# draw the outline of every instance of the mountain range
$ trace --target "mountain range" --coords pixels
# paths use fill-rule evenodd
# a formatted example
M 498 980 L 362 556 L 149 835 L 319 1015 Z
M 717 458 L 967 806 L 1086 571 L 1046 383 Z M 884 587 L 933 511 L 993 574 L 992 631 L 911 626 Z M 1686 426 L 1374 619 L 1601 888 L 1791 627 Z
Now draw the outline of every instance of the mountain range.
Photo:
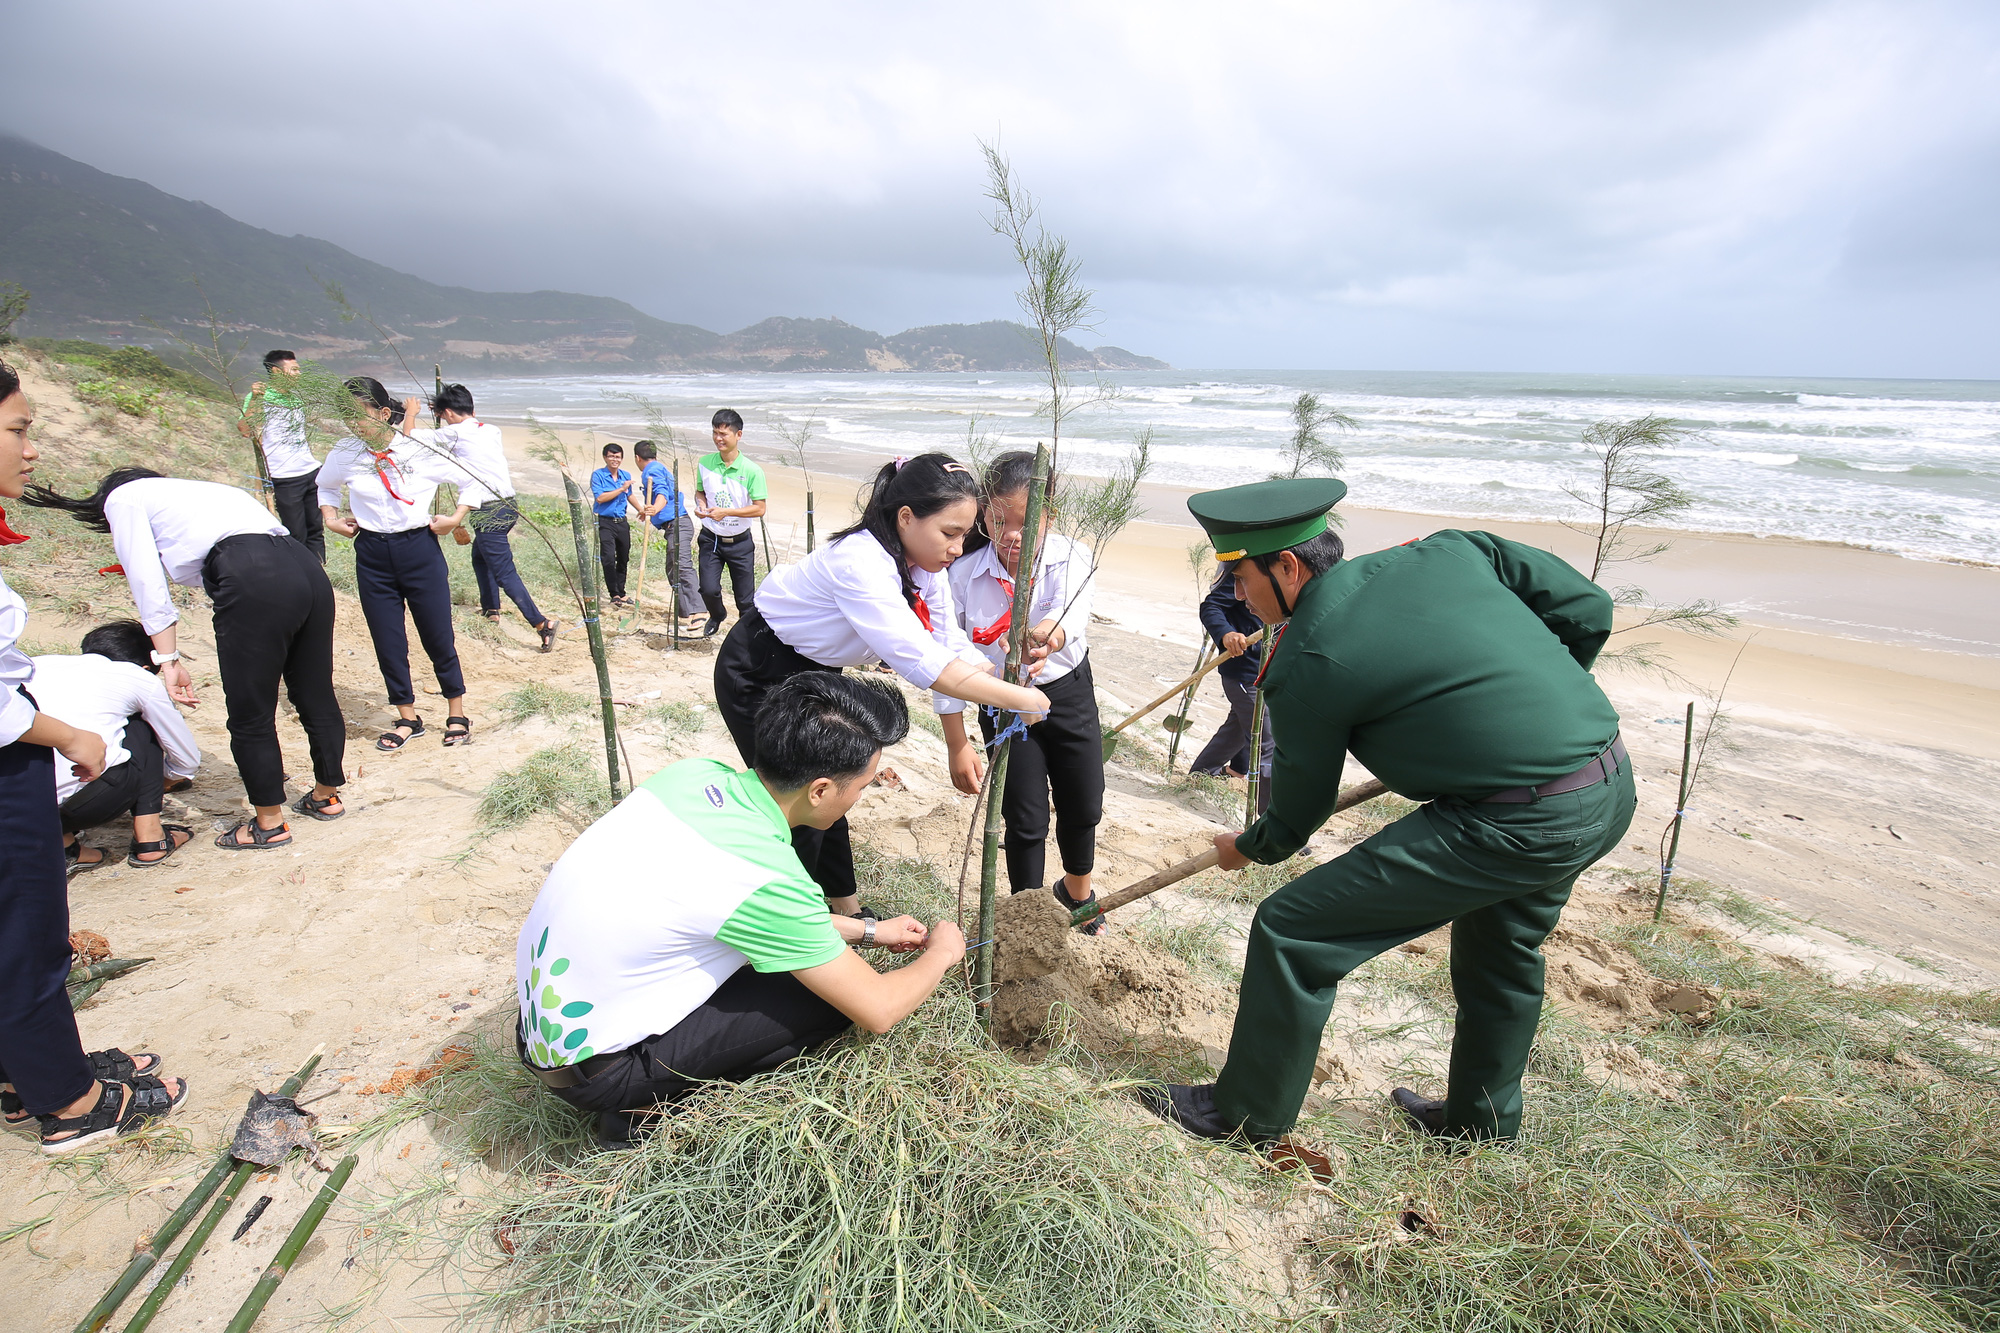
M 376 324 L 411 363 L 441 362 L 468 375 L 654 371 L 993 371 L 1038 369 L 1041 353 L 1030 329 L 1009 320 L 925 326 L 886 336 L 834 318 L 771 318 L 726 335 L 654 318 L 617 299 L 554 291 L 496 293 L 444 286 L 368 261 L 322 239 L 274 234 L 137 180 L 114 176 L 17 137 L 0 135 L 0 278 L 28 289 L 32 302 L 16 333 L 165 347 L 162 328 L 204 333 L 209 310 L 254 346 L 285 345 L 332 365 L 360 368 L 387 357 Z M 1063 341 L 1064 365 L 1079 370 L 1166 369 L 1167 363 L 1108 346 L 1089 349 Z M 350 309 L 345 313 L 328 289 L 338 290 Z

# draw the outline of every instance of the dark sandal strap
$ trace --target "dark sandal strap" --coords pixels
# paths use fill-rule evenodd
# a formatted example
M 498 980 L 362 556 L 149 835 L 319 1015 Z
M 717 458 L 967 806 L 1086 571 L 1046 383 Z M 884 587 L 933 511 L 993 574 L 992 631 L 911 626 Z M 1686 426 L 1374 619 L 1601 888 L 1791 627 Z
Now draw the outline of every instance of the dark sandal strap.
M 185 1082 L 178 1096 L 168 1090 L 163 1080 L 146 1074 L 125 1082 L 133 1092 L 121 1129 L 135 1117 L 151 1118 L 167 1114 L 185 1098 L 187 1090 Z
M 424 734 L 426 730 L 421 717 L 414 719 L 398 718 L 390 728 L 378 736 L 376 744 L 378 749 L 394 751 L 401 748 L 410 741 Z M 407 735 L 402 731 L 408 729 Z
M 286 846 L 292 841 L 288 836 L 282 841 L 272 841 L 282 834 L 290 834 L 289 823 L 282 823 L 276 828 L 265 830 L 253 819 L 247 819 L 239 822 L 217 837 L 216 846 L 226 849 L 247 850 Z M 247 827 L 253 840 L 246 844 L 238 839 L 237 834 Z
M 142 868 L 164 863 L 180 848 L 193 841 L 194 831 L 185 825 L 163 824 L 163 830 L 168 836 L 164 839 L 144 842 L 134 839 L 129 842 L 127 863 Z M 163 852 L 167 854 L 152 860 L 139 860 L 140 853 Z M 186 838 L 177 843 L 172 835 L 178 832 L 186 834 Z
M 161 1067 L 160 1057 L 153 1053 L 144 1051 L 133 1057 L 116 1047 L 88 1054 L 94 1075 L 101 1080 L 126 1082 L 155 1075 Z M 137 1067 L 137 1060 L 150 1058 L 153 1063 L 143 1072 Z
M 340 802 L 340 798 L 337 793 L 326 798 L 316 798 L 308 791 L 301 794 L 297 800 L 291 803 L 291 809 L 298 813 L 323 821 L 330 821 L 342 817 L 346 812 L 344 805 L 340 812 L 333 814 L 325 813 L 328 807 Z
M 454 745 L 461 744 L 469 740 L 471 733 L 471 719 L 459 716 L 454 716 L 446 718 L 446 728 L 442 740 L 445 745 Z

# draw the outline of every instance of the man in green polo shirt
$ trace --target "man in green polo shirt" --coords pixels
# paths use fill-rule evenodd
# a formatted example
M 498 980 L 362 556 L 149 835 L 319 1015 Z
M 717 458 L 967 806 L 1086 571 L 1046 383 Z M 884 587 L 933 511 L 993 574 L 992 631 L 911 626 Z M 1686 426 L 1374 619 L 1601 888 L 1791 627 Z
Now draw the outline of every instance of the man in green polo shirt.
M 1425 1132 L 1464 1138 L 1512 1138 L 1521 1124 L 1521 1081 L 1544 999 L 1540 944 L 1555 925 L 1578 874 L 1615 847 L 1631 820 L 1636 794 L 1615 711 L 1588 670 L 1612 629 L 1612 598 L 1557 556 L 1482 532 L 1451 531 L 1347 561 L 1326 513 L 1346 492 L 1339 480 L 1274 481 L 1195 495 L 1188 501 L 1245 599 L 1265 623 L 1283 624 L 1259 682 L 1278 738 L 1270 809 L 1244 833 L 1215 839 L 1224 870 L 1290 858 L 1331 814 L 1349 751 L 1392 790 L 1421 803 L 1420 808 L 1266 898 L 1253 922 L 1228 1060 L 1214 1085 L 1153 1085 L 1143 1096 L 1150 1108 L 1196 1135 L 1265 1144 L 1291 1128 L 1310 1083 L 1317 1049 L 1340 980 L 1371 957 L 1450 922 L 1451 976 L 1458 1014 L 1444 1101 L 1396 1088 L 1393 1101 Z
M 772 689 L 757 716 L 755 772 L 701 759 L 682 761 L 655 774 L 575 841 L 552 868 L 516 945 L 521 1059 L 558 1098 L 598 1116 L 598 1140 L 606 1147 L 627 1146 L 640 1123 L 710 1080 L 738 1080 L 772 1068 L 838 1036 L 853 1023 L 880 1034 L 916 1010 L 965 952 L 962 933 L 948 920 L 927 928 L 907 915 L 880 922 L 830 915 L 824 895 L 792 851 L 792 826 L 827 827 L 842 817 L 874 778 L 882 749 L 903 739 L 909 721 L 902 695 L 882 682 L 809 671 Z M 908 967 L 878 974 L 849 946 L 923 952 Z M 669 849 L 664 857 L 633 858 L 637 847 Z
M 698 541 L 699 586 L 708 618 L 703 638 L 719 634 L 728 616 L 720 593 L 724 565 L 728 567 L 733 598 L 740 618 L 752 608 L 756 582 L 753 522 L 766 512 L 767 482 L 761 466 L 741 454 L 743 419 L 734 409 L 718 409 L 712 419 L 712 436 L 716 450 L 698 459 L 694 509 L 702 525 Z

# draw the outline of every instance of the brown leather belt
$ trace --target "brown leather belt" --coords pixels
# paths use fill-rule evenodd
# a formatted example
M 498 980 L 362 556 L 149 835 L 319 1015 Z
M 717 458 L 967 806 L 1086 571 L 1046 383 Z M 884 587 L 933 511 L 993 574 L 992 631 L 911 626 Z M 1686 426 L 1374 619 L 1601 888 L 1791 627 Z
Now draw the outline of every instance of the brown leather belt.
M 1477 803 L 1531 803 L 1543 798 L 1578 790 L 1602 782 L 1610 782 L 1624 765 L 1628 755 L 1620 736 L 1616 736 L 1607 748 L 1575 772 L 1538 786 L 1508 789 L 1480 799 Z

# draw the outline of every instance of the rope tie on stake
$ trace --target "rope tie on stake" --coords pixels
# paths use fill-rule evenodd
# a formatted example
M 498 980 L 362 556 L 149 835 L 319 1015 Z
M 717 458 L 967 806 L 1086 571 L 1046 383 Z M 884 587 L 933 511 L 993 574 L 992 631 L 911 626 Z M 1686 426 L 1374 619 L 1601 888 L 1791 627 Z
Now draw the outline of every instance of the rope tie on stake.
M 987 743 L 987 748 L 993 749 L 1013 739 L 1027 737 L 1028 729 L 1022 714 L 1015 713 L 1013 722 L 1004 729 L 997 731 L 993 739 Z M 998 724 L 997 720 L 1001 710 L 993 706 L 982 706 L 983 711 Z

